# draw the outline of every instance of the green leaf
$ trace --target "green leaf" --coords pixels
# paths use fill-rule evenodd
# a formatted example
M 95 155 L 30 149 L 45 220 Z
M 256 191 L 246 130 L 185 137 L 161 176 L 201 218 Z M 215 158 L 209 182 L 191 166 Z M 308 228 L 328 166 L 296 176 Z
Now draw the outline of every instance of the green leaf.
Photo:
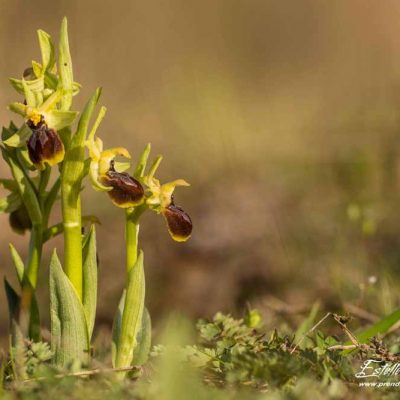
M 70 363 L 77 360 L 87 364 L 90 347 L 86 321 L 84 310 L 76 291 L 62 269 L 60 262 L 54 250 L 50 265 L 50 306 L 51 328 L 51 342 L 52 350 L 55 355 L 55 363 L 60 366 L 65 366 Z
M 18 313 L 20 302 L 20 297 L 9 283 L 5 277 L 4 282 L 9 314 L 9 327 L 10 331 L 12 352 L 11 353 L 11 363 L 14 374 L 17 379 L 25 379 L 27 378 L 26 374 L 25 363 L 26 362 L 25 355 L 24 337 L 18 324 Z
M 10 284 L 6 278 L 4 278 L 4 283 L 7 301 L 8 305 L 9 315 L 10 327 L 11 327 L 13 323 L 17 323 L 17 316 L 19 307 L 20 299 L 19 295 L 17 293 Z
M 17 158 L 19 163 L 25 171 L 36 171 L 36 167 L 35 167 L 30 159 L 29 154 L 27 147 L 19 147 L 17 153 Z
M 151 318 L 146 306 L 143 311 L 142 322 L 141 327 L 138 333 L 137 338 L 137 346 L 133 353 L 132 361 L 132 365 L 142 365 L 146 363 L 148 359 L 149 354 L 151 347 Z
M 19 129 L 18 128 L 13 121 L 10 121 L 8 128 L 10 131 L 15 132 Z
M 78 112 L 70 111 L 63 111 L 54 109 L 46 113 L 45 119 L 49 127 L 54 129 L 58 131 L 59 130 L 72 124 L 78 114 Z
M 368 342 L 368 340 L 374 336 L 381 335 L 385 334 L 390 328 L 400 320 L 400 308 L 389 315 L 367 328 L 363 330 L 355 335 L 360 343 L 364 343 Z
M 5 127 L 2 128 L 1 137 L 2 141 L 6 140 L 14 134 L 15 132 Z
M 142 325 L 142 319 L 144 307 L 145 291 L 145 284 L 143 262 L 143 253 L 141 250 L 135 264 L 128 275 L 127 287 L 121 323 L 119 336 L 116 343 L 116 349 L 115 366 L 117 367 L 130 366 L 134 360 L 133 359 L 133 355 L 138 345 L 137 337 Z
M 124 289 L 120 300 L 118 304 L 117 312 L 116 313 L 114 317 L 112 329 L 112 348 L 111 346 L 112 354 L 112 364 L 115 369 L 116 365 L 116 362 L 119 342 L 121 329 L 121 325 L 126 294 L 126 289 Z
M 144 175 L 148 159 L 151 149 L 151 145 L 152 144 L 148 143 L 143 151 L 135 168 L 134 175 L 134 177 L 139 178 L 143 177 Z
M 10 213 L 17 210 L 22 204 L 21 198 L 19 194 L 17 193 L 11 193 L 11 194 L 4 198 L 0 198 L 0 214 L 5 213 Z
M 1 149 L 3 156 L 5 160 L 9 165 L 13 176 L 18 186 L 18 189 L 24 204 L 27 209 L 28 213 L 33 225 L 40 224 L 42 220 L 42 215 L 39 203 L 32 183 L 29 178 L 16 160 L 12 152 L 2 147 Z
M 15 133 L 7 139 L 3 141 L 7 146 L 12 147 L 20 147 L 26 145 L 26 141 L 28 140 L 32 133 L 32 130 L 25 124 L 23 124 L 21 128 Z
M 97 297 L 97 262 L 96 239 L 95 225 L 92 225 L 87 238 L 84 243 L 83 252 L 83 291 L 82 300 L 86 318 L 89 338 L 90 339 L 92 335 L 95 321 Z
M 21 286 L 22 285 L 24 276 L 24 263 L 22 259 L 17 251 L 14 246 L 10 243 L 9 245 L 11 256 L 17 275 L 17 276 Z
M 55 60 L 54 47 L 49 34 L 42 30 L 38 30 L 37 32 L 41 51 L 42 59 L 42 71 L 49 70 L 54 66 Z
M 22 259 L 17 251 L 14 246 L 10 242 L 9 246 L 12 260 L 17 274 L 18 280 L 23 291 L 25 286 L 27 288 L 27 292 L 31 293 L 32 297 L 30 314 L 29 323 L 29 338 L 35 341 L 39 341 L 41 339 L 40 324 L 40 316 L 39 309 L 36 297 L 33 289 L 29 281 L 24 279 L 24 271 L 25 273 L 24 263 Z
M 65 16 L 62 21 L 60 34 L 59 49 L 59 61 L 58 66 L 61 84 L 63 92 L 63 96 L 61 100 L 61 110 L 66 111 L 70 109 L 72 103 L 73 89 L 73 76 L 72 63 L 69 46 L 68 31 L 68 26 L 67 19 Z
M 29 334 L 29 338 L 36 342 L 40 341 L 41 339 L 41 330 L 40 317 L 39 308 L 36 296 L 34 292 L 33 293 L 31 307 L 30 315 Z
M 18 190 L 18 186 L 17 185 L 13 179 L 0 179 L 0 185 L 4 188 L 12 192 L 16 192 Z

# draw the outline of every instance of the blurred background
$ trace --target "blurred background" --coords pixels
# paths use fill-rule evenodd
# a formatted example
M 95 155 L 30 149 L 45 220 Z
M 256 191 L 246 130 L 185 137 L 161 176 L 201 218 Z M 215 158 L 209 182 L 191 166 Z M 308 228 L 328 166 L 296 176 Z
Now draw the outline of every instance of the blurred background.
M 218 310 L 238 313 L 248 305 L 260 308 L 271 325 L 278 314 L 288 315 L 288 323 L 297 324 L 296 315 L 306 312 L 316 300 L 326 311 L 346 310 L 369 322 L 399 306 L 400 246 L 399 155 L 400 145 L 400 3 L 395 0 L 338 0 L 330 2 L 319 0 L 276 1 L 272 0 L 178 0 L 162 1 L 116 0 L 112 1 L 45 0 L 0 0 L 0 118 L 4 126 L 12 116 L 5 106 L 17 97 L 5 78 L 20 76 L 31 60 L 40 56 L 35 30 L 41 27 L 57 39 L 62 16 L 68 16 L 75 79 L 84 85 L 80 95 L 75 98 L 74 109 L 80 109 L 97 86 L 103 86 L 102 102 L 109 110 L 99 133 L 107 146 L 126 146 L 135 158 L 147 142 L 152 142 L 153 152 L 165 155 L 159 176 L 164 181 L 183 177 L 193 185 L 189 188 L 177 188 L 175 201 L 192 215 L 195 232 L 186 245 L 172 242 L 161 218 L 150 213 L 143 218 L 140 244 L 145 252 L 147 283 L 147 302 L 155 321 L 170 311 L 180 311 L 192 318 L 210 316 Z M 84 214 L 96 214 L 103 224 L 98 228 L 100 275 L 98 319 L 100 329 L 110 326 L 124 282 L 123 211 L 112 206 L 106 195 L 93 192 L 88 183 L 84 196 Z M 15 282 L 8 249 L 10 241 L 24 254 L 28 237 L 17 236 L 8 226 L 7 215 L 0 216 L 0 272 Z M 62 241 L 56 239 L 47 245 L 40 282 L 42 311 L 46 318 L 48 255 L 54 246 L 62 247 Z M 0 295 L 0 334 L 6 333 L 7 316 L 3 290 Z M 1 177 L 9 176 L 3 162 L 0 166 Z

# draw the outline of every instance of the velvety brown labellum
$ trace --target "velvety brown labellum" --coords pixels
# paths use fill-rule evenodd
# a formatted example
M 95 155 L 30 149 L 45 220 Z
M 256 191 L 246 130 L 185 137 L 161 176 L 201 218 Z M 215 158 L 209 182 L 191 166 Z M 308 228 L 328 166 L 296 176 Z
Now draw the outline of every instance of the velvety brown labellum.
M 110 169 L 102 180 L 102 184 L 113 188 L 108 193 L 110 197 L 114 204 L 120 207 L 124 208 L 128 208 L 136 206 L 142 203 L 144 196 L 144 190 L 141 184 L 137 180 L 126 173 L 120 173 Z
M 163 210 L 163 214 L 166 220 L 168 227 L 169 232 L 174 240 L 181 242 L 185 241 L 189 239 L 191 235 L 193 225 L 190 216 L 181 208 L 172 204 L 171 204 Z
M 30 230 L 32 228 L 32 224 L 27 211 L 25 207 L 23 206 L 18 209 L 10 213 L 9 218 L 9 222 L 11 227 L 16 233 L 20 234 L 24 234 L 26 230 Z
M 28 124 L 32 130 L 32 134 L 27 142 L 28 151 L 30 159 L 34 165 L 41 169 L 43 168 L 46 162 L 50 165 L 54 165 L 62 161 L 64 157 L 64 146 L 56 131 L 47 127 L 45 123 L 40 122 L 37 126 L 32 126 L 33 124 Z

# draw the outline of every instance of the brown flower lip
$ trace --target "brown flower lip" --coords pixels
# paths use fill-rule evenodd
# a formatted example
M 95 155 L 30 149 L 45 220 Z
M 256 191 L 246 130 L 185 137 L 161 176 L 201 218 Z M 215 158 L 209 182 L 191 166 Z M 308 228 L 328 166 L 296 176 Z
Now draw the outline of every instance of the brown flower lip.
M 193 226 L 190 216 L 180 207 L 176 206 L 172 203 L 165 208 L 162 212 L 166 220 L 169 232 L 174 240 L 179 242 L 183 242 L 189 239 L 191 235 Z
M 64 146 L 57 132 L 47 126 L 43 119 L 35 126 L 32 121 L 28 121 L 28 125 L 32 130 L 32 134 L 27 142 L 28 153 L 31 161 L 38 169 L 43 169 L 45 162 L 50 165 L 54 165 L 62 161 L 65 153 Z
M 115 171 L 113 160 L 110 164 L 110 168 L 106 175 L 102 179 L 102 185 L 113 188 L 108 193 L 113 203 L 119 207 L 126 208 L 134 207 L 142 203 L 144 196 L 144 190 L 139 181 L 138 181 L 127 173 L 122 173 Z

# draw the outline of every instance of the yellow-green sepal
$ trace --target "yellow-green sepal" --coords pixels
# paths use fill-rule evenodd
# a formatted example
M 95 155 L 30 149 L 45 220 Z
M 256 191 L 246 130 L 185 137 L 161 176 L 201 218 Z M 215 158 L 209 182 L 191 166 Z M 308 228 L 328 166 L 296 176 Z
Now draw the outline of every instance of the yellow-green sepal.
M 78 112 L 72 111 L 65 111 L 53 109 L 45 114 L 45 120 L 48 126 L 53 129 L 58 131 L 66 127 L 71 125 L 74 121 L 78 114 Z
M 20 147 L 25 145 L 28 139 L 32 133 L 32 130 L 25 124 L 23 124 L 19 130 L 11 136 L 5 140 L 3 140 L 3 143 L 10 147 Z
M 44 80 L 43 76 L 38 78 L 33 80 L 16 79 L 14 78 L 9 78 L 9 81 L 14 89 L 21 95 L 25 95 L 24 86 L 24 81 L 29 90 L 36 93 L 41 92 L 45 89 Z
M 42 59 L 42 72 L 47 70 L 51 70 L 55 63 L 55 55 L 54 46 L 52 42 L 51 37 L 48 33 L 42 30 L 37 31 L 38 36 L 41 53 Z

